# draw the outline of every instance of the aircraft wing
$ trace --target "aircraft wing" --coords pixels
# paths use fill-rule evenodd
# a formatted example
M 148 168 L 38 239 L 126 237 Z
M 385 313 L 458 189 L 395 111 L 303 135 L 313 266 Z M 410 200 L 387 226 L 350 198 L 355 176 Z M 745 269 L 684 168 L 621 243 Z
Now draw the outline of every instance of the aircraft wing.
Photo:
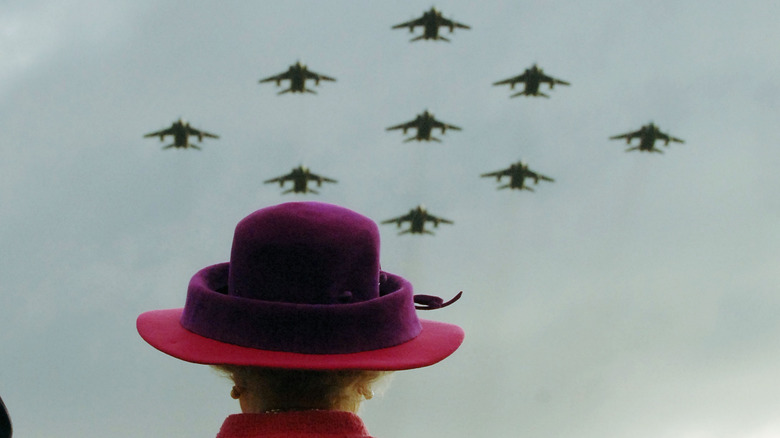
M 469 29 L 471 28 L 467 25 L 442 17 L 438 19 L 438 24 L 441 28 L 442 26 L 446 27 L 449 27 L 451 31 L 455 28 Z
M 310 172 L 309 174 L 308 172 L 307 179 L 310 180 L 315 180 L 319 182 L 324 182 L 337 183 L 337 180 L 330 178 L 321 176 Z
M 426 22 L 425 16 L 424 16 L 417 19 L 416 19 L 403 23 L 392 26 L 392 29 L 404 28 L 409 27 L 411 31 L 414 27 L 421 26 L 425 26 Z
M 538 180 L 542 180 L 552 182 L 554 182 L 554 179 L 544 175 L 535 172 L 529 171 L 529 176 L 533 178 L 535 182 L 538 182 Z
M 540 82 L 544 82 L 549 84 L 551 85 L 556 84 L 567 85 L 571 85 L 568 82 L 542 74 L 540 77 Z
M 412 214 L 410 213 L 405 215 L 404 215 L 394 218 L 382 221 L 381 224 L 388 224 L 395 223 L 399 225 L 399 226 L 404 222 L 412 220 Z
M 336 79 L 335 78 L 320 74 L 317 73 L 309 70 L 304 71 L 305 78 L 309 79 L 313 79 L 316 81 L 322 80 L 331 81 L 336 81 Z
M 155 137 L 160 136 L 161 138 L 167 135 L 174 135 L 174 130 L 172 127 L 166 129 L 155 132 L 149 133 L 144 135 L 144 137 Z
M 640 129 L 639 131 L 635 131 L 623 134 L 610 137 L 610 139 L 622 139 L 624 138 L 628 140 L 641 136 L 642 132 Z
M 288 174 L 281 176 L 277 177 L 264 181 L 264 183 L 273 183 L 278 182 L 280 183 L 293 179 L 293 175 L 292 173 L 288 173 Z
M 435 224 L 442 223 L 449 224 L 453 224 L 454 222 L 450 220 L 443 218 L 437 217 L 433 215 L 429 214 L 427 214 L 425 218 L 425 221 L 434 222 Z
M 684 140 L 670 136 L 667 134 L 660 132 L 656 133 L 656 138 L 660 139 L 666 142 L 667 145 L 670 141 L 681 143 L 684 143 Z
M 496 177 L 507 176 L 511 175 L 511 170 L 507 168 L 508 169 L 505 169 L 493 172 L 481 174 L 480 176 L 483 177 Z
M 417 120 L 414 120 L 386 128 L 387 131 L 392 130 L 403 129 L 405 133 L 407 131 L 405 130 L 412 128 L 416 128 L 418 125 Z
M 259 80 L 260 83 L 270 82 L 275 81 L 278 83 L 283 80 L 287 79 L 291 79 L 291 76 L 289 71 L 276 75 L 272 76 Z
M 499 81 L 493 83 L 493 85 L 501 85 L 510 84 L 510 85 L 514 86 L 515 83 L 520 82 L 525 82 L 528 78 L 528 74 L 529 73 L 525 72 L 523 74 Z
M 461 128 L 457 126 L 444 123 L 434 119 L 434 120 L 430 121 L 433 128 L 440 128 L 443 133 L 446 129 L 457 130 L 461 130 Z
M 219 136 L 214 134 L 213 134 L 193 128 L 190 127 L 188 130 L 188 134 L 197 136 L 200 138 L 206 137 L 211 138 L 219 138 Z

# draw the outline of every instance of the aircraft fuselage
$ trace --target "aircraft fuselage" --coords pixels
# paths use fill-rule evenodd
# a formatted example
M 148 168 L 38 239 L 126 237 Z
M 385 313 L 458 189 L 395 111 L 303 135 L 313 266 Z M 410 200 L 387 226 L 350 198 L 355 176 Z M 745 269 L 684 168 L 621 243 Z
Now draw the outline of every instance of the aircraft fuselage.
M 511 189 L 518 189 L 522 190 L 522 189 L 526 188 L 525 183 L 526 176 L 522 173 L 516 173 L 511 176 L 510 185 Z
M 540 82 L 538 78 L 539 77 L 531 76 L 526 80 L 525 88 L 525 92 L 529 94 L 534 94 L 538 93 L 539 89 Z
M 437 39 L 439 32 L 439 27 L 438 20 L 434 19 L 426 21 L 424 33 L 424 39 Z
M 423 215 L 416 215 L 412 219 L 410 223 L 410 233 L 423 233 L 424 229 L 425 221 Z
M 292 92 L 303 92 L 305 89 L 305 81 L 303 73 L 302 74 L 292 76 L 290 88 Z
M 422 122 L 418 127 L 416 138 L 419 140 L 430 140 L 431 138 L 433 126 L 430 122 Z
M 187 147 L 189 144 L 189 137 L 188 133 L 185 129 L 181 129 L 176 131 L 174 135 L 174 147 Z
M 308 190 L 307 182 L 308 183 L 307 179 L 305 177 L 303 178 L 296 178 L 293 180 L 294 184 L 294 192 L 299 193 L 306 193 Z

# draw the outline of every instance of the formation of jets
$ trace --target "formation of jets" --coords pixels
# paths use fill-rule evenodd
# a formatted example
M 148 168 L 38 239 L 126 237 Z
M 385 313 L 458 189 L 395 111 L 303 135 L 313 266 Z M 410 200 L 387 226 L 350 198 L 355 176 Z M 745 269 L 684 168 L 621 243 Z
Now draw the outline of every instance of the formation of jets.
M 510 89 L 514 89 L 515 84 L 520 83 L 526 83 L 523 91 L 513 94 L 509 97 L 515 97 L 523 95 L 528 96 L 539 96 L 548 98 L 549 96 L 539 91 L 539 87 L 541 83 L 548 83 L 551 90 L 556 84 L 563 85 L 569 85 L 571 83 L 546 75 L 543 70 L 535 64 L 530 68 L 526 69 L 522 74 L 503 80 L 495 82 L 493 85 L 501 85 L 510 84 Z
M 316 86 L 321 81 L 335 81 L 335 78 L 314 72 L 308 69 L 306 65 L 296 62 L 296 64 L 290 66 L 287 71 L 270 77 L 259 80 L 259 83 L 272 82 L 276 82 L 277 86 L 281 86 L 283 80 L 290 80 L 290 87 L 276 94 L 282 94 L 290 92 L 309 93 L 316 94 L 316 92 L 306 87 L 306 80 L 313 80 Z
M 423 34 L 410 40 L 412 42 L 423 39 L 428 40 L 441 40 L 449 43 L 450 40 L 440 35 L 439 30 L 440 27 L 447 27 L 452 34 L 455 28 L 466 29 L 470 29 L 469 26 L 443 17 L 442 12 L 433 7 L 428 11 L 424 12 L 421 17 L 407 22 L 392 26 L 392 29 L 409 28 L 410 33 L 414 32 L 414 28 L 420 26 L 424 28 Z
M 663 153 L 663 151 L 655 147 L 655 141 L 660 140 L 665 141 L 664 145 L 668 146 L 670 142 L 684 143 L 684 140 L 674 137 L 660 131 L 658 127 L 652 122 L 647 125 L 642 126 L 639 130 L 623 134 L 610 137 L 611 140 L 620 139 L 626 139 L 627 144 L 630 144 L 632 139 L 636 138 L 640 138 L 640 143 L 636 146 L 626 149 L 626 152 L 635 150 L 659 153 Z
M 283 194 L 292 193 L 309 193 L 318 194 L 317 191 L 308 187 L 308 183 L 315 180 L 319 188 L 323 182 L 336 183 L 337 181 L 333 179 L 315 174 L 310 171 L 308 167 L 302 165 L 293 169 L 290 173 L 264 181 L 265 184 L 278 182 L 281 188 L 288 181 L 292 181 L 293 187 L 281 193 Z
M 454 130 L 462 130 L 457 126 L 448 124 L 435 119 L 431 113 L 426 110 L 418 115 L 414 120 L 386 128 L 387 131 L 394 130 L 402 130 L 403 134 L 406 134 L 408 129 L 416 129 L 416 135 L 405 139 L 404 142 L 415 141 L 432 141 L 441 142 L 441 140 L 432 136 L 433 129 L 440 129 L 443 135 L 447 129 Z
M 534 179 L 534 184 L 538 184 L 539 180 L 554 182 L 554 179 L 531 170 L 525 162 L 520 161 L 512 164 L 508 168 L 488 173 L 481 174 L 481 177 L 495 177 L 499 183 L 504 176 L 507 176 L 511 179 L 509 183 L 498 187 L 498 189 L 510 189 L 527 190 L 533 192 L 533 189 L 525 185 L 525 179 Z
M 217 135 L 202 131 L 192 127 L 186 122 L 180 119 L 173 123 L 171 127 L 166 129 L 154 132 L 144 135 L 145 138 L 150 137 L 155 137 L 159 136 L 161 142 L 164 141 L 164 137 L 169 135 L 173 136 L 174 142 L 171 144 L 163 147 L 163 149 L 173 148 L 189 148 L 200 149 L 199 145 L 191 143 L 189 140 L 190 135 L 198 137 L 198 141 L 202 142 L 204 137 L 213 138 L 219 138 Z
M 440 34 L 441 27 L 448 28 L 451 34 L 456 29 L 471 29 L 468 25 L 445 18 L 440 11 L 433 7 L 418 18 L 392 26 L 392 29 L 408 28 L 412 34 L 418 26 L 423 28 L 423 32 L 409 41 L 429 40 L 450 42 Z M 547 75 L 536 63 L 521 74 L 494 82 L 494 86 L 509 85 L 511 91 L 521 82 L 524 88 L 509 97 L 528 96 L 550 98 L 539 87 L 546 83 L 551 91 L 557 85 L 570 85 L 569 82 Z M 335 78 L 309 70 L 307 66 L 298 61 L 284 72 L 259 80 L 259 83 L 275 82 L 280 88 L 283 81 L 290 81 L 289 87 L 276 93 L 280 95 L 288 93 L 317 93 L 306 85 L 312 80 L 317 87 L 321 81 L 335 81 Z M 499 184 L 498 189 L 535 190 L 525 184 L 527 180 L 533 180 L 535 186 L 540 181 L 555 182 L 552 178 L 531 170 L 526 162 L 518 161 L 504 169 L 481 174 L 481 177 L 495 177 Z M 415 135 L 404 139 L 404 143 L 414 141 L 429 141 L 442 142 L 432 134 L 438 128 L 443 135 L 448 130 L 461 131 L 460 127 L 437 120 L 427 109 L 412 120 L 386 128 L 387 131 L 401 130 L 405 136 L 408 130 L 415 129 Z M 337 183 L 335 179 L 312 173 L 308 167 L 301 165 L 284 175 L 266 180 L 265 184 L 278 183 L 281 188 L 290 180 L 293 186 L 281 193 L 306 193 L 318 194 L 317 190 L 310 188 L 309 183 L 314 181 L 320 188 L 324 182 Z M 197 129 L 180 119 L 169 128 L 147 134 L 143 137 L 159 137 L 162 142 L 167 135 L 173 136 L 173 143 L 162 148 L 187 148 L 200 149 L 200 145 L 191 142 L 189 137 L 197 137 L 200 143 L 205 138 L 219 138 L 217 135 Z M 639 145 L 628 147 L 627 152 L 636 150 L 659 153 L 664 152 L 654 146 L 657 140 L 663 141 L 666 147 L 671 142 L 685 142 L 660 131 L 656 125 L 650 123 L 635 131 L 610 137 L 610 139 L 625 139 L 630 146 L 633 139 L 639 138 Z M 441 223 L 452 224 L 451 220 L 431 215 L 421 204 L 407 214 L 383 221 L 382 224 L 396 223 L 399 228 L 408 221 L 409 227 L 398 234 L 434 234 L 424 226 L 431 222 L 435 228 Z M 510 182 L 500 185 L 503 177 L 508 177 Z
M 418 206 L 410 210 L 407 214 L 394 218 L 382 221 L 381 224 L 388 224 L 395 223 L 399 229 L 404 222 L 409 222 L 409 227 L 398 234 L 416 233 L 417 234 L 429 234 L 433 235 L 434 233 L 429 230 L 425 229 L 425 224 L 429 222 L 433 223 L 434 227 L 438 227 L 439 223 L 448 224 L 453 224 L 453 221 L 443 218 L 435 216 L 427 212 L 426 208 L 419 204 Z

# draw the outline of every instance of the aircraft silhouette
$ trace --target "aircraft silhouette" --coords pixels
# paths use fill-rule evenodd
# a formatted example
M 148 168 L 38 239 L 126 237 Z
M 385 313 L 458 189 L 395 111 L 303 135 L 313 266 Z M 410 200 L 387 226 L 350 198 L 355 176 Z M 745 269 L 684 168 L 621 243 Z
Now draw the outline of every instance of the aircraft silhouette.
M 530 96 L 539 96 L 549 98 L 549 96 L 539 91 L 540 83 L 548 83 L 552 90 L 556 84 L 565 85 L 571 85 L 568 82 L 546 75 L 535 63 L 531 68 L 527 69 L 520 75 L 493 83 L 493 85 L 499 85 L 510 84 L 510 89 L 514 89 L 515 84 L 519 82 L 524 82 L 525 86 L 524 90 L 509 96 L 514 97 L 523 95 Z
M 415 27 L 420 26 L 424 26 L 424 33 L 421 35 L 410 40 L 411 43 L 422 39 L 429 40 L 442 40 L 450 43 L 450 40 L 439 35 L 439 28 L 443 26 L 449 28 L 452 34 L 455 28 L 470 29 L 469 26 L 443 17 L 440 11 L 433 7 L 428 11 L 424 12 L 421 17 L 407 22 L 392 26 L 392 29 L 404 28 L 408 27 L 410 32 L 413 32 Z
M 164 137 L 171 134 L 174 138 L 174 142 L 172 144 L 162 147 L 166 149 L 174 147 L 179 148 L 192 148 L 200 150 L 201 148 L 196 144 L 190 143 L 189 138 L 191 136 L 198 136 L 198 141 L 202 142 L 204 137 L 215 138 L 219 138 L 219 136 L 203 131 L 194 128 L 180 118 L 180 119 L 174 122 L 171 127 L 166 129 L 144 135 L 145 138 L 160 136 L 160 141 L 164 141 Z
M 668 146 L 670 142 L 684 143 L 684 140 L 673 137 L 660 131 L 658 127 L 652 122 L 647 125 L 642 126 L 639 130 L 623 134 L 610 137 L 610 139 L 626 139 L 627 144 L 630 144 L 633 138 L 640 138 L 640 142 L 639 145 L 626 149 L 626 152 L 637 150 L 643 152 L 648 152 L 663 153 L 663 151 L 655 147 L 655 140 L 664 140 L 664 146 Z
M 308 187 L 308 181 L 316 181 L 319 188 L 323 182 L 336 183 L 336 180 L 318 175 L 311 172 L 308 167 L 302 165 L 292 169 L 291 173 L 264 181 L 265 184 L 278 182 L 280 187 L 282 187 L 286 181 L 293 181 L 293 187 L 281 193 L 283 194 L 292 193 L 308 193 L 319 194 L 317 191 Z
M 417 131 L 415 136 L 405 139 L 404 142 L 414 141 L 432 141 L 441 142 L 441 140 L 432 136 L 432 130 L 438 128 L 444 134 L 447 129 L 456 130 L 461 130 L 461 128 L 454 125 L 447 124 L 440 121 L 436 120 L 432 114 L 426 110 L 417 116 L 414 120 L 404 123 L 386 128 L 387 131 L 401 129 L 404 134 L 411 128 L 415 128 Z
M 538 184 L 539 180 L 554 182 L 554 179 L 530 170 L 527 163 L 520 161 L 511 164 L 509 168 L 493 172 L 481 174 L 481 177 L 496 177 L 497 181 L 501 181 L 502 177 L 507 176 L 511 177 L 509 183 L 498 187 L 498 189 L 510 189 L 527 190 L 533 192 L 535 191 L 533 189 L 525 185 L 525 179 L 534 179 L 534 184 Z
M 290 92 L 311 93 L 316 95 L 316 92 L 306 87 L 306 81 L 312 79 L 317 86 L 321 80 L 330 81 L 334 81 L 337 79 L 314 72 L 308 69 L 306 65 L 299 62 L 290 66 L 287 71 L 264 79 L 259 80 L 259 83 L 272 82 L 276 82 L 277 87 L 281 85 L 281 81 L 286 80 L 290 80 L 290 87 L 276 94 L 282 94 Z
M 449 224 L 453 224 L 453 221 L 435 216 L 427 212 L 426 208 L 422 205 L 419 205 L 411 210 L 405 215 L 383 221 L 380 223 L 385 224 L 396 223 L 399 228 L 401 227 L 402 223 L 409 222 L 410 224 L 409 228 L 398 233 L 399 235 L 408 233 L 419 234 L 429 234 L 433 235 L 434 233 L 425 229 L 426 222 L 432 222 L 436 228 L 440 223 Z

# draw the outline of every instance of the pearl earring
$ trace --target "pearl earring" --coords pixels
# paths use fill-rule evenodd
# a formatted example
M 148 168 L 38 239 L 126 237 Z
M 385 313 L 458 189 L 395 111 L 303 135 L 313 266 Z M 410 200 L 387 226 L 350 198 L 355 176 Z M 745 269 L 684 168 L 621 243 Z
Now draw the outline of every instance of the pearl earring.
M 241 394 L 241 392 L 238 386 L 233 386 L 230 393 L 231 398 L 236 399 L 236 400 L 240 398 Z

